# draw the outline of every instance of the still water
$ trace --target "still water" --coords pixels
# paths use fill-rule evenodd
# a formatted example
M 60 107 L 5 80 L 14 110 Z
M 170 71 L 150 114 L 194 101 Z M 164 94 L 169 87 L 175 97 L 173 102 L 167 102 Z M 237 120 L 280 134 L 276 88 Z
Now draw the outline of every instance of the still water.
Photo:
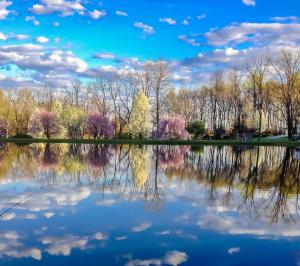
M 11 144 L 0 146 L 0 265 L 125 265 L 129 266 L 144 265 L 300 265 L 300 205 L 298 199 L 300 192 L 300 166 L 296 150 L 282 147 L 225 147 L 151 146 L 143 147 L 137 146 L 49 145 L 41 144 L 26 146 L 18 146 Z

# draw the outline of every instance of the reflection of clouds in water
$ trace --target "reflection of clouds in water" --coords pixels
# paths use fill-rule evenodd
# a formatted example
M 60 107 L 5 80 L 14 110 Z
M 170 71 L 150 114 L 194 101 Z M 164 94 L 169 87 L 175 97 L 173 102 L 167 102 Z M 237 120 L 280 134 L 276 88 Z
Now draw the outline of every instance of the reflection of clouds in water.
M 240 251 L 240 247 L 231 247 L 233 248 L 229 248 L 227 252 L 229 253 L 227 254 L 234 255 L 235 253 L 239 253 Z
M 151 223 L 147 222 L 146 222 L 144 223 L 143 223 L 139 225 L 135 226 L 132 228 L 132 232 L 138 233 L 136 232 L 141 232 L 151 227 Z
M 89 241 L 95 240 L 99 241 L 108 239 L 106 235 L 100 232 L 99 232 L 92 235 L 94 236 L 88 237 L 86 236 L 82 237 L 74 235 L 64 235 L 59 237 L 47 236 L 41 237 L 40 240 L 43 244 L 47 246 L 45 250 L 50 254 L 53 255 L 61 255 L 68 256 L 71 254 L 71 250 L 77 248 L 81 250 L 85 250 Z
M 174 250 L 176 251 L 169 251 L 165 254 L 163 258 L 145 259 L 145 260 L 128 258 L 131 259 L 124 265 L 127 266 L 147 266 L 154 265 L 159 266 L 165 264 L 175 266 L 179 265 L 187 261 L 188 259 L 187 253 L 178 251 Z
M 205 213 L 199 217 L 197 224 L 202 228 L 215 230 L 222 234 L 247 235 L 266 236 L 289 237 L 300 237 L 300 229 L 299 224 L 269 224 L 267 220 L 262 221 L 258 219 L 250 219 L 245 215 L 241 215 L 241 213 L 238 217 L 235 213 L 231 214 L 224 215 L 209 213 Z
M 167 235 L 171 234 L 171 231 L 169 230 L 163 230 L 165 231 L 155 232 L 156 235 Z
M 112 206 L 118 202 L 114 199 L 101 199 L 99 200 L 95 203 L 99 206 Z
M 41 250 L 36 248 L 25 246 L 24 245 L 24 244 L 20 242 L 21 237 L 14 231 L 4 231 L 0 232 L 0 258 L 3 257 L 21 258 L 30 257 L 37 260 L 41 260 L 42 256 L 41 255 Z
M 37 212 L 50 209 L 61 208 L 65 206 L 76 206 L 81 200 L 85 199 L 89 196 L 91 192 L 89 187 L 81 187 L 77 189 L 74 189 L 67 184 L 59 184 L 58 186 L 54 186 L 47 188 L 42 189 L 38 187 L 39 188 L 27 188 L 34 195 L 27 199 L 22 205 L 18 206 L 18 209 L 26 210 L 30 211 Z M 0 208 L 5 209 L 9 206 L 11 206 L 24 199 L 24 194 L 18 194 L 14 191 L 4 191 L 6 190 L 0 192 Z M 53 212 L 48 212 L 44 215 L 49 218 L 49 215 Z M 9 213 L 4 216 L 11 215 L 11 213 Z M 22 214 L 17 214 L 25 218 Z M 26 218 L 29 219 L 29 216 Z
M 115 240 L 120 241 L 128 239 L 127 238 L 127 236 L 120 236 L 115 238 L 117 239 Z
M 25 214 L 17 214 L 13 212 L 9 212 L 7 213 L 3 216 L 0 218 L 4 221 L 9 221 L 15 219 L 25 219 L 32 220 L 37 219 L 37 215 L 31 213 Z

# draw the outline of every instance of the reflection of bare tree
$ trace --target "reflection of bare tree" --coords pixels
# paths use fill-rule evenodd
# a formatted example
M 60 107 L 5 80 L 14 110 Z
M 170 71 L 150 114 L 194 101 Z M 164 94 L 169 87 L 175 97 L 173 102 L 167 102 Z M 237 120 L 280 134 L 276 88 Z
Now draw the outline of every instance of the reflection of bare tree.
M 209 204 L 220 204 L 229 208 L 236 206 L 252 215 L 267 217 L 273 223 L 294 221 L 298 212 L 298 197 L 300 190 L 300 161 L 297 161 L 293 155 L 294 150 L 281 147 L 219 147 L 207 146 L 195 149 L 191 152 L 189 147 L 181 146 L 168 146 L 142 147 L 121 145 L 111 146 L 87 145 L 55 145 L 57 144 L 18 146 L 10 144 L 0 150 L 0 175 L 17 180 L 26 179 L 35 179 L 46 185 L 65 183 L 71 184 L 75 187 L 82 187 L 87 186 L 100 193 L 102 198 L 113 194 L 117 197 L 126 197 L 126 199 L 143 199 L 146 207 L 157 210 L 161 207 L 164 201 L 165 189 L 171 182 L 175 182 L 179 186 L 184 183 L 199 184 L 206 190 L 205 198 Z M 236 193 L 240 194 L 238 205 L 237 201 Z

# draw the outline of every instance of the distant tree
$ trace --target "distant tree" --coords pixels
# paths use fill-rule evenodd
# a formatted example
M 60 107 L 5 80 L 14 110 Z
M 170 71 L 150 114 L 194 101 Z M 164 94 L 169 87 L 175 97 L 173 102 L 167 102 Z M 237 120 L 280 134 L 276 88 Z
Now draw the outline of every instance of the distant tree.
M 31 90 L 29 89 L 22 89 L 10 91 L 8 98 L 10 102 L 9 107 L 9 113 L 8 118 L 9 130 L 10 134 L 23 134 L 28 132 L 29 122 L 32 115 L 35 109 L 35 105 L 36 103 Z
M 148 99 L 144 92 L 140 90 L 135 97 L 133 101 L 133 104 L 129 122 L 130 134 L 131 134 L 133 138 L 143 138 L 148 136 L 150 129 L 151 131 L 151 126 L 149 108 L 149 104 Z
M 92 113 L 88 116 L 86 125 L 87 127 L 87 132 L 92 135 L 94 139 L 99 138 L 111 138 L 114 134 L 114 127 L 111 121 L 106 117 L 101 114 L 96 112 L 97 113 Z
M 190 123 L 189 123 L 187 127 L 187 130 L 190 134 L 194 135 L 195 138 L 197 138 L 205 133 L 205 123 L 202 121 L 195 121 Z
M 53 135 L 57 135 L 60 131 L 58 116 L 55 112 L 50 112 L 44 109 L 38 111 L 33 117 L 31 121 L 31 126 L 30 131 L 34 133 L 43 133 L 49 140 Z
M 0 118 L 0 137 L 6 137 L 7 135 L 7 125 L 3 117 L 1 115 Z
M 68 137 L 72 139 L 84 138 L 83 137 L 85 129 L 85 126 L 87 118 L 87 112 L 81 108 L 76 106 L 69 105 L 62 107 L 60 117 L 62 125 L 63 125 L 67 132 Z
M 167 118 L 160 121 L 157 128 L 155 132 L 155 137 L 158 139 L 180 139 L 185 140 L 190 139 L 190 135 L 186 129 L 185 128 L 183 119 L 179 118 L 180 117 L 177 117 L 173 118 Z

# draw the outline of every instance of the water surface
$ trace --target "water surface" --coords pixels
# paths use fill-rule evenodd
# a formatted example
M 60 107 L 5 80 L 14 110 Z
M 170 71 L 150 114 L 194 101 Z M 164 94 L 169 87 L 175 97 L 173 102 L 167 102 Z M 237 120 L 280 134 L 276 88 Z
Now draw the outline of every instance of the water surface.
M 149 146 L 145 147 L 135 146 L 55 145 L 38 144 L 27 146 L 18 146 L 11 144 L 0 146 L 0 265 L 184 265 L 300 265 L 300 226 L 298 197 L 300 189 L 300 167 L 297 150 L 281 147 L 227 147 Z

